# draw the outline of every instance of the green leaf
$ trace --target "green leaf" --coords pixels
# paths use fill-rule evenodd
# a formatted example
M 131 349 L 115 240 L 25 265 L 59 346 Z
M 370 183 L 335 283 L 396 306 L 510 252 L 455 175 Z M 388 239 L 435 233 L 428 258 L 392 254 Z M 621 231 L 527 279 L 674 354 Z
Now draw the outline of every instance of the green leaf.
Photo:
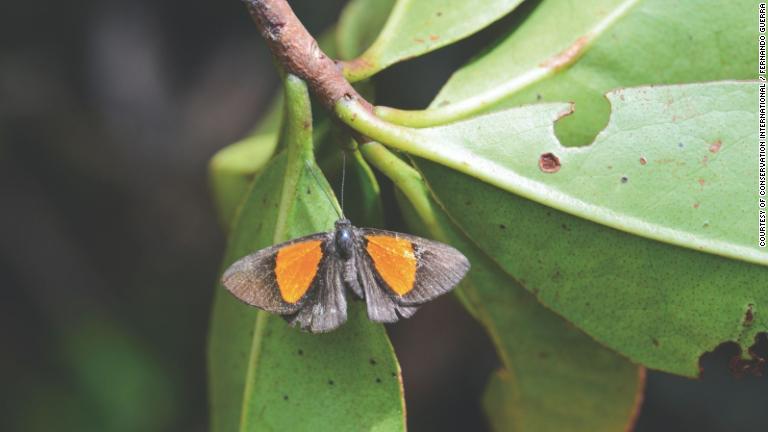
M 383 29 L 371 46 L 361 55 L 345 65 L 345 74 L 351 81 L 358 81 L 369 77 L 395 63 L 427 53 L 467 37 L 484 28 L 508 13 L 520 4 L 523 0 L 479 0 L 475 1 L 455 0 L 444 0 L 440 2 L 420 0 L 398 0 L 391 12 Z M 376 1 L 366 1 L 364 6 L 356 5 L 354 8 L 375 7 L 378 14 L 385 6 L 372 6 Z M 359 30 L 349 32 L 359 35 Z
M 436 164 L 423 161 L 418 164 L 428 179 L 434 179 L 430 186 L 452 217 L 477 244 L 544 304 L 607 346 L 648 367 L 691 377 L 699 375 L 699 357 L 724 342 L 735 341 L 746 351 L 757 333 L 768 330 L 768 318 L 761 312 L 768 303 L 768 273 L 764 267 L 680 248 L 617 231 L 543 206 Z
M 398 196 L 406 220 L 419 234 L 452 244 L 469 258 L 472 268 L 456 292 L 462 301 L 487 330 L 496 348 L 505 370 L 501 373 L 506 379 L 502 382 L 494 381 L 490 384 L 486 407 L 495 429 L 502 431 L 610 431 L 625 430 L 635 419 L 643 386 L 643 370 L 602 346 L 539 304 L 534 297 L 515 282 L 463 235 L 431 197 L 418 173 L 378 144 L 370 143 L 363 146 L 363 153 L 396 183 L 403 193 Z
M 338 56 L 344 60 L 352 59 L 360 54 L 375 41 L 381 30 L 384 26 L 396 0 L 351 0 L 344 8 L 337 24 L 336 35 L 336 45 L 338 49 Z
M 351 302 L 348 323 L 335 332 L 319 335 L 304 333 L 287 325 L 284 320 L 240 303 L 218 284 L 216 292 L 209 347 L 212 431 L 307 430 L 360 430 L 381 431 L 404 430 L 404 410 L 399 368 L 383 327 L 368 321 L 362 302 Z M 244 255 L 280 241 L 332 228 L 336 214 L 323 189 L 330 190 L 327 182 L 318 183 L 307 169 L 318 171 L 312 152 L 311 113 L 306 85 L 295 77 L 287 76 L 286 81 L 286 123 L 284 127 L 286 149 L 273 159 L 259 175 L 241 207 L 231 234 L 224 267 Z
M 277 146 L 283 108 L 282 98 L 278 96 L 272 104 L 267 114 L 249 136 L 218 151 L 212 158 L 209 164 L 209 178 L 219 218 L 223 226 L 228 228 L 232 222 L 237 208 L 249 186 L 253 181 L 254 175 L 264 167 L 273 155 Z
M 519 26 L 514 27 L 492 48 L 456 72 L 436 97 L 429 110 L 418 112 L 379 110 L 386 119 L 400 124 L 422 126 L 446 123 L 484 111 L 545 101 L 574 101 L 577 113 L 558 122 L 557 133 L 566 145 L 587 144 L 606 123 L 610 108 L 603 95 L 612 89 L 653 84 L 669 84 L 732 79 L 753 79 L 757 46 L 757 26 L 751 25 L 756 9 L 750 0 L 734 0 L 725 8 L 720 0 L 670 2 L 662 0 L 542 0 Z
M 725 341 L 736 341 L 747 349 L 758 332 L 768 330 L 768 320 L 758 311 L 768 303 L 768 273 L 764 267 L 690 250 L 703 250 L 765 265 L 768 253 L 757 247 L 757 203 L 755 194 L 757 167 L 750 155 L 757 155 L 754 102 L 757 96 L 755 83 L 723 83 L 629 89 L 608 95 L 614 106 L 611 122 L 591 147 L 567 148 L 558 145 L 551 126 L 563 106 L 545 104 L 504 111 L 437 128 L 417 130 L 395 127 L 355 110 L 354 122 L 346 115 L 348 106 L 339 106 L 341 115 L 370 137 L 478 178 L 483 182 L 428 163 L 420 164 L 434 192 L 469 237 L 546 305 L 606 345 L 646 366 L 689 376 L 698 375 L 698 357 Z M 540 154 L 556 154 L 562 167 L 555 173 L 544 173 L 539 167 Z M 563 214 L 522 198 L 518 195 L 599 223 Z M 690 248 L 685 249 L 631 235 L 627 232 Z
M 551 123 L 569 111 L 565 104 L 543 104 L 502 111 L 443 126 L 423 129 L 410 129 L 386 123 L 345 102 L 338 105 L 341 117 L 373 139 L 468 174 L 508 191 L 549 206 L 617 229 L 665 242 L 756 263 L 768 264 L 768 250 L 757 248 L 757 230 L 743 223 L 744 218 L 756 217 L 756 203 L 753 194 L 757 165 L 748 157 L 757 153 L 757 113 L 753 110 L 758 88 L 755 83 L 722 82 L 716 83 L 618 90 L 607 95 L 614 108 L 610 123 L 590 147 L 568 148 L 559 145 Z M 554 164 L 551 174 L 541 165 Z

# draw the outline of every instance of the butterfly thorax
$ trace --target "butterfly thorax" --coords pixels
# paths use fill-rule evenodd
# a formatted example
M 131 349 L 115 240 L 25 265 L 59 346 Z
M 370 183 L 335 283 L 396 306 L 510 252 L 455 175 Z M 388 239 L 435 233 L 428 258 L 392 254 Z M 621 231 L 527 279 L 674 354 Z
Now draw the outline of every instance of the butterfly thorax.
M 336 252 L 342 259 L 347 260 L 353 256 L 354 252 L 354 240 L 353 227 L 348 219 L 339 219 L 335 225 L 335 239 Z

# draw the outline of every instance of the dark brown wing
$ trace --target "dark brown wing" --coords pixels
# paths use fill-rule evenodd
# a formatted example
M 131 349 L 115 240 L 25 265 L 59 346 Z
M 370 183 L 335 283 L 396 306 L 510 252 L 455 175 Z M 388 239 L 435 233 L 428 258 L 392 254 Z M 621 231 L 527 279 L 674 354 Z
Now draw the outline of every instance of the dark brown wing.
M 332 242 L 332 237 L 327 233 L 318 233 L 269 247 L 246 256 L 233 263 L 223 274 L 221 282 L 235 297 L 248 304 L 270 312 L 285 315 L 294 314 L 301 309 L 317 281 L 323 279 L 318 277 L 323 271 L 324 259 L 328 254 L 324 252 L 327 244 Z
M 446 244 L 407 234 L 367 228 L 357 229 L 357 236 L 361 242 L 361 248 L 364 252 L 358 266 L 369 266 L 373 271 L 377 284 L 382 288 L 401 306 L 418 306 L 443 294 L 455 287 L 469 270 L 470 264 L 466 257 L 456 249 Z

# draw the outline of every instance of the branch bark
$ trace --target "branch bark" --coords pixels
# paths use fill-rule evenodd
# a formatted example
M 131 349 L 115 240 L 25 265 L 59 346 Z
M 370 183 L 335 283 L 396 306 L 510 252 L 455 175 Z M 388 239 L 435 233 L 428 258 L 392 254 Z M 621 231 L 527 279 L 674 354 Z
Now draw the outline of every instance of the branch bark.
M 244 0 L 252 18 L 279 64 L 288 72 L 305 80 L 312 92 L 324 106 L 332 111 L 337 101 L 344 97 L 357 100 L 371 111 L 373 107 L 363 98 L 358 93 L 344 77 L 342 73 L 341 65 L 326 55 L 319 47 L 316 40 L 312 37 L 295 14 L 286 0 Z

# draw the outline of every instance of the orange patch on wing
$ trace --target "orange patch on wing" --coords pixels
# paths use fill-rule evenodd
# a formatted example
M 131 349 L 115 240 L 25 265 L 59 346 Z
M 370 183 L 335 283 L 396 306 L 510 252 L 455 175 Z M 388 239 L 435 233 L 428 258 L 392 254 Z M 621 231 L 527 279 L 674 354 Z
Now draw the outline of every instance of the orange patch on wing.
M 397 295 L 402 296 L 413 290 L 415 281 L 417 262 L 413 247 L 410 241 L 392 236 L 366 236 L 367 242 L 366 250 L 372 259 L 377 271 L 382 278 Z
M 321 240 L 312 240 L 285 246 L 279 250 L 276 257 L 275 272 L 278 287 L 283 300 L 291 304 L 295 303 L 306 293 L 315 277 L 322 257 Z

